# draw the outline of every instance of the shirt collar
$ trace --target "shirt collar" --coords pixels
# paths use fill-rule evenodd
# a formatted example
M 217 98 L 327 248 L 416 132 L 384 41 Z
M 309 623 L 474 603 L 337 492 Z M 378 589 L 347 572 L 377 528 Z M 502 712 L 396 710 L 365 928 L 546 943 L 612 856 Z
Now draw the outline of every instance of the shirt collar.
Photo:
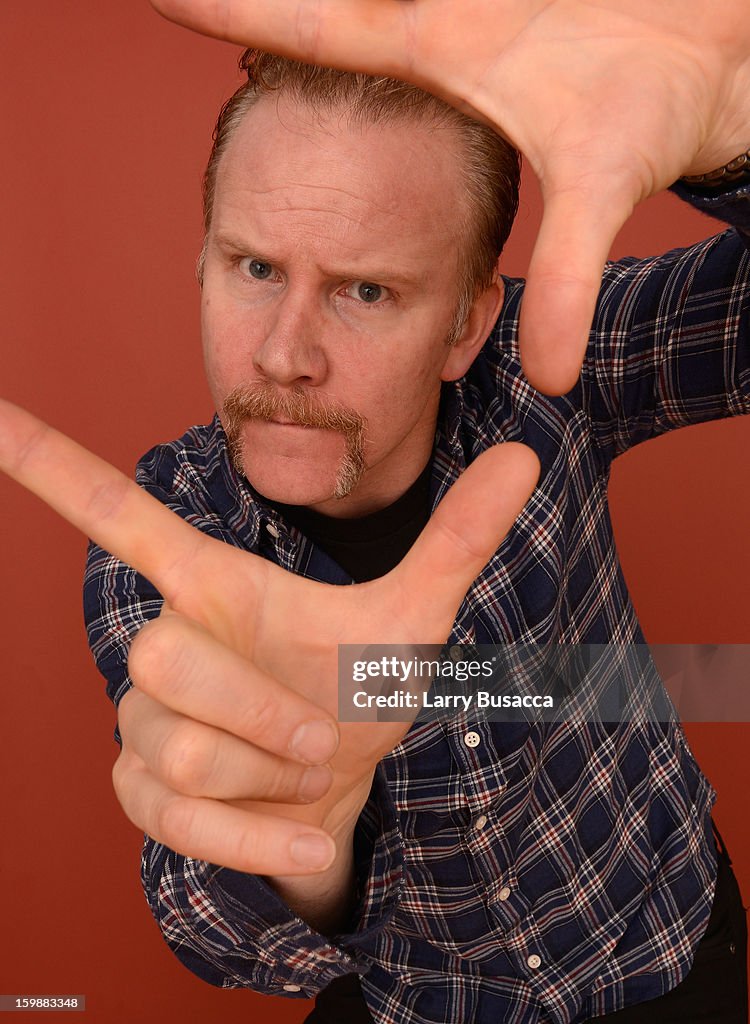
M 462 426 L 465 402 L 463 390 L 460 381 L 444 382 L 441 396 L 433 456 L 433 471 L 431 493 L 432 507 L 433 511 L 446 492 L 466 467 L 467 461 L 462 440 Z

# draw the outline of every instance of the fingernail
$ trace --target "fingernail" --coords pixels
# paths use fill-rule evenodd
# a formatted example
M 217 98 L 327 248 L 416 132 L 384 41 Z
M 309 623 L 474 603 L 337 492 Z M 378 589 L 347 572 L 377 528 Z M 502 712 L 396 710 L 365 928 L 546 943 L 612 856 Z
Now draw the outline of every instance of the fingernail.
M 301 724 L 295 731 L 289 745 L 290 752 L 298 758 L 311 764 L 320 764 L 330 759 L 333 755 L 338 745 L 338 736 L 334 726 L 329 722 L 322 719 Z
M 303 834 L 293 841 L 290 848 L 291 857 L 300 865 L 308 868 L 323 869 L 329 866 L 335 856 L 335 845 L 331 839 L 317 834 Z
M 319 765 L 307 768 L 301 777 L 298 788 L 298 797 L 306 802 L 312 802 L 323 796 L 329 790 L 332 779 L 332 771 L 324 765 Z

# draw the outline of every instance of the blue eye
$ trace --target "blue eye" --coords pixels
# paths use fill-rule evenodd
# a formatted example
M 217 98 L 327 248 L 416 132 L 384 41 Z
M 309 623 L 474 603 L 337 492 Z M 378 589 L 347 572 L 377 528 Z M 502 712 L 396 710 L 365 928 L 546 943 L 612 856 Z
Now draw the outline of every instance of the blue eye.
M 258 280 L 266 280 L 272 273 L 272 266 L 269 264 L 256 259 L 257 260 L 251 260 L 246 264 L 249 275 Z
M 383 295 L 383 289 L 380 285 L 373 283 L 364 281 L 357 284 L 356 293 L 358 298 L 363 302 L 371 304 L 379 301 Z

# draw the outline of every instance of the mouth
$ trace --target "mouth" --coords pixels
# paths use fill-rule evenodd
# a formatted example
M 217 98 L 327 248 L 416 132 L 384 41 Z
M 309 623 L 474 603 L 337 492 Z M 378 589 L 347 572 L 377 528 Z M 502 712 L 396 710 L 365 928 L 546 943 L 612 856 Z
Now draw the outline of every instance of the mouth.
M 304 459 L 307 465 L 316 460 L 331 463 L 335 456 L 337 466 L 333 498 L 344 498 L 357 486 L 365 468 L 364 452 L 366 419 L 353 410 L 332 401 L 330 405 L 322 405 L 311 395 L 296 388 L 282 401 L 272 385 L 261 382 L 244 387 L 239 385 L 225 398 L 223 420 L 227 439 L 228 453 L 237 472 L 250 478 L 257 468 L 254 461 L 259 452 L 262 458 L 271 457 L 277 452 L 283 460 Z M 265 433 L 263 426 L 278 428 L 278 432 Z M 319 436 L 302 438 L 302 432 Z M 261 464 L 258 473 L 264 470 Z
M 303 429 L 315 429 L 308 424 L 300 423 L 296 421 L 280 418 L 267 419 L 266 422 L 275 425 L 287 427 L 297 427 Z

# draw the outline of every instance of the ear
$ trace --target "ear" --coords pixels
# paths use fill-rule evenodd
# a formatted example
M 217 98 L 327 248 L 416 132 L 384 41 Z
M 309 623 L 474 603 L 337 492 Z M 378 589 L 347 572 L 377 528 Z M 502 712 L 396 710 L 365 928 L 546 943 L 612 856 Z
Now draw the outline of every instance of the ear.
M 496 322 L 503 304 L 505 291 L 503 280 L 496 272 L 492 283 L 474 300 L 468 317 L 457 340 L 450 348 L 441 373 L 441 380 L 446 381 L 457 380 L 467 372 L 490 333 Z

